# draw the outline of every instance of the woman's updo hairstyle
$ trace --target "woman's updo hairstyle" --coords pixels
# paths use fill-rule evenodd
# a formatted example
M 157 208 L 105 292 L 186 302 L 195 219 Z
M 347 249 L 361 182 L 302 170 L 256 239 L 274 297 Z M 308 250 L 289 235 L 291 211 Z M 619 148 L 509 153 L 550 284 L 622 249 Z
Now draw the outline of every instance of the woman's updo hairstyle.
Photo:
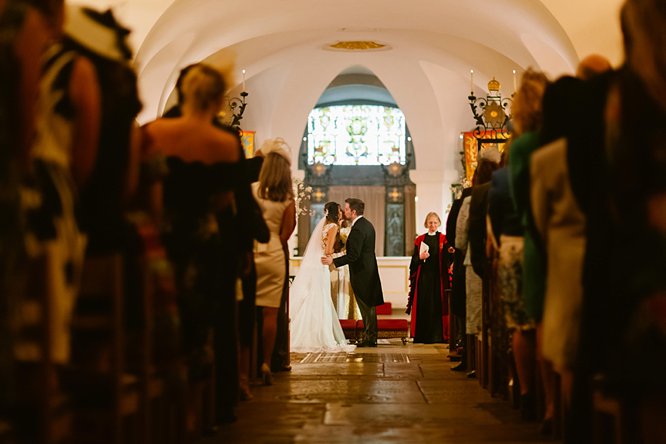
M 222 101 L 226 88 L 224 78 L 220 72 L 211 66 L 203 64 L 197 64 L 189 69 L 182 81 L 182 91 L 184 103 L 198 110 L 207 110 L 213 105 L 221 107 Z
M 545 89 L 549 82 L 547 76 L 542 72 L 529 68 L 523 73 L 519 88 L 513 100 L 511 111 L 512 113 L 512 121 L 514 128 L 514 138 L 527 132 L 538 130 L 541 126 L 542 122 L 542 99 Z
M 332 201 L 325 204 L 324 210 L 324 214 L 328 222 L 333 223 L 338 223 L 339 212 L 340 210 L 340 205 L 336 202 Z

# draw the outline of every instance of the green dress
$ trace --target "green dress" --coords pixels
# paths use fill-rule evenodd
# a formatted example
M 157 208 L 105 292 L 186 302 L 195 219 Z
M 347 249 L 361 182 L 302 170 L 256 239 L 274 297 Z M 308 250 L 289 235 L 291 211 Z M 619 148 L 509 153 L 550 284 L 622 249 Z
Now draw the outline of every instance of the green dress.
M 512 143 L 509 164 L 510 184 L 512 199 L 525 229 L 524 240 L 523 272 L 522 293 L 527 314 L 538 323 L 542 320 L 544 306 L 546 266 L 543 257 L 539 252 L 538 238 L 534 226 L 530 201 L 530 161 L 532 153 L 541 146 L 538 132 L 529 132 L 520 136 Z

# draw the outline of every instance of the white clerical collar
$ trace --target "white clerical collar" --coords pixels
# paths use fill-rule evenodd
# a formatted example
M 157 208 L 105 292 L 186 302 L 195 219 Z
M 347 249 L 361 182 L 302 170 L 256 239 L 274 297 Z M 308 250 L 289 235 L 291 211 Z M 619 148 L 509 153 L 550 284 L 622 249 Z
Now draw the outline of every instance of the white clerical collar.
M 426 233 L 430 236 L 435 236 L 437 233 L 437 231 L 433 232 L 432 233 L 430 232 Z
M 364 216 L 362 215 L 357 216 L 352 222 L 351 225 L 353 228 L 353 226 L 356 222 L 358 220 Z

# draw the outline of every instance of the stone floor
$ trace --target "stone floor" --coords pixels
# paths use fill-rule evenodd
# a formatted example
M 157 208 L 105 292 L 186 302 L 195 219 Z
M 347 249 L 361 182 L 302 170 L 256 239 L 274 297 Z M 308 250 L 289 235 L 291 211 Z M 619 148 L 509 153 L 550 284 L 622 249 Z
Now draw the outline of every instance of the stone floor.
M 292 354 L 292 372 L 276 374 L 273 386 L 252 386 L 254 399 L 242 403 L 237 410 L 238 422 L 224 426 L 216 436 L 203 440 L 205 444 L 222 443 L 490 443 L 533 443 L 544 442 L 537 432 L 537 424 L 520 421 L 518 410 L 512 409 L 506 401 L 492 398 L 487 391 L 481 388 L 476 379 L 467 379 L 465 375 L 450 371 L 452 364 L 447 358 L 448 349 L 443 345 L 402 344 L 398 341 L 382 344 L 375 348 L 363 348 L 352 354 Z

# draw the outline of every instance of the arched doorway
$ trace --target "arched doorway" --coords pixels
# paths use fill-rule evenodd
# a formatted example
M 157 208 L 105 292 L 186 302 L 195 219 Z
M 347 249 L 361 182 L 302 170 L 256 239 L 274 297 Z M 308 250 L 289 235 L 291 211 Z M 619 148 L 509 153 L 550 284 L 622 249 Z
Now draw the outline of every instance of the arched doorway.
M 352 73 L 348 70 L 333 80 L 309 115 L 300 149 L 299 166 L 305 173 L 304 184 L 313 188 L 310 204 L 311 214 L 300 217 L 298 249 L 302 253 L 309 238 L 311 229 L 323 215 L 324 204 L 330 200 L 343 204 L 346 197 L 358 197 L 366 202 L 365 216 L 374 223 L 377 235 L 376 248 L 377 256 L 405 256 L 412 243 L 413 225 L 415 186 L 409 177 L 409 171 L 415 166 L 414 152 L 404 115 L 379 79 L 361 68 L 359 72 Z

